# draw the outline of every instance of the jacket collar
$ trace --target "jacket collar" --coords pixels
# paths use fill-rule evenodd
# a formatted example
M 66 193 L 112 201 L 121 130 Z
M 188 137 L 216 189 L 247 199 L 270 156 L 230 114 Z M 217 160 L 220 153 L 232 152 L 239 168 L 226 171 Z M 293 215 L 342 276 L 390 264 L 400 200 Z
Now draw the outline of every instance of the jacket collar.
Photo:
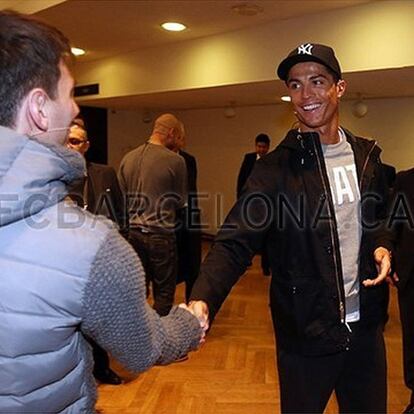
M 10 223 L 35 214 L 47 207 L 57 203 L 65 197 L 67 193 L 66 185 L 84 176 L 85 162 L 80 154 L 61 145 L 46 144 L 24 135 L 19 134 L 10 129 L 0 126 L 0 194 L 5 201 L 0 216 L 0 226 Z
M 320 148 L 320 143 L 319 134 L 316 132 L 301 132 L 297 129 L 291 129 L 280 144 L 281 147 L 284 147 L 294 151 L 298 151 L 302 154 L 313 150 L 313 141 Z M 365 159 L 372 150 L 373 155 L 380 155 L 381 149 L 377 146 L 375 141 L 357 137 L 348 130 L 342 127 L 341 127 L 345 133 L 347 140 L 350 144 L 357 158 Z M 357 164 L 360 161 L 356 159 Z

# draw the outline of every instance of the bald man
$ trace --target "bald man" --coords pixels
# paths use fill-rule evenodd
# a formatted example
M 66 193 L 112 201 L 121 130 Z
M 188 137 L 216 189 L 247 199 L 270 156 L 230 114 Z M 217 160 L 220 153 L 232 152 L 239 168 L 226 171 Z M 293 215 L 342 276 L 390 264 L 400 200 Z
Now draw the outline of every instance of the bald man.
M 164 114 L 156 119 L 151 136 L 148 141 L 130 152 L 123 158 L 118 175 L 121 187 L 128 198 L 128 207 L 130 215 L 130 242 L 140 256 L 147 275 L 147 294 L 151 285 L 154 301 L 153 307 L 162 316 L 167 315 L 171 309 L 174 299 L 177 271 L 177 258 L 175 228 L 177 211 L 184 208 L 187 197 L 187 176 L 185 162 L 181 156 L 170 150 L 175 147 L 175 141 L 181 136 L 181 123 L 173 114 Z

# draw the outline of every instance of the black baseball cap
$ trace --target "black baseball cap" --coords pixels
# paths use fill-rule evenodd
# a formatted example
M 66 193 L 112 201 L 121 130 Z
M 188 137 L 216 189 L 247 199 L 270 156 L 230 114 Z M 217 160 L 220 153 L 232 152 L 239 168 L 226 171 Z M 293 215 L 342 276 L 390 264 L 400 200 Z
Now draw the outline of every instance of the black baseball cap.
M 290 69 L 296 64 L 302 62 L 307 62 L 311 61 L 319 63 L 325 66 L 335 73 L 340 80 L 342 77 L 340 65 L 332 48 L 328 46 L 320 44 L 306 43 L 299 46 L 289 53 L 289 55 L 278 65 L 277 74 L 279 78 L 285 81 L 287 80 Z

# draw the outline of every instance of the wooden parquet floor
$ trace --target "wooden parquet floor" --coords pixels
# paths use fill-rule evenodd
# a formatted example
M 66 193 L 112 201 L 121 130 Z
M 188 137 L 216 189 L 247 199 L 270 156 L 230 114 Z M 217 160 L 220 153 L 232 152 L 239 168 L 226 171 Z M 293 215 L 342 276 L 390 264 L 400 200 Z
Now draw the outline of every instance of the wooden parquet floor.
M 126 383 L 120 386 L 100 385 L 97 408 L 101 414 L 268 414 L 280 413 L 280 404 L 275 363 L 274 340 L 268 305 L 268 290 L 270 278 L 262 276 L 258 258 L 255 258 L 253 265 L 236 285 L 220 311 L 203 347 L 195 353 L 190 354 L 188 360 L 162 367 L 155 367 L 138 376 L 133 376 L 114 362 L 113 367 L 126 379 Z M 390 317 L 386 330 L 388 369 L 388 413 L 401 413 L 408 400 L 409 392 L 404 388 L 401 364 L 401 336 L 395 292 L 391 294 Z M 325 412 L 329 414 L 337 412 L 337 406 L 333 396 Z M 177 303 L 183 301 L 183 285 L 179 285 L 176 294 Z

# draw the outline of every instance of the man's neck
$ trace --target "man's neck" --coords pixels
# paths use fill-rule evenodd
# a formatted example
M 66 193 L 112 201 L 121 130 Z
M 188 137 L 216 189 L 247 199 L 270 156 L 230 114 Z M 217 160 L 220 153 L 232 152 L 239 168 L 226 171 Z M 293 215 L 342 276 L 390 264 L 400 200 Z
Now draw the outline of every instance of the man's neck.
M 317 128 L 311 128 L 301 125 L 300 130 L 302 132 L 314 132 L 318 133 L 320 140 L 321 144 L 328 145 L 336 144 L 340 142 L 339 126 L 339 122 L 333 122 L 329 125 L 324 126 Z
M 163 146 L 163 143 L 159 134 L 152 134 L 149 139 L 148 142 L 155 145 L 159 145 Z

